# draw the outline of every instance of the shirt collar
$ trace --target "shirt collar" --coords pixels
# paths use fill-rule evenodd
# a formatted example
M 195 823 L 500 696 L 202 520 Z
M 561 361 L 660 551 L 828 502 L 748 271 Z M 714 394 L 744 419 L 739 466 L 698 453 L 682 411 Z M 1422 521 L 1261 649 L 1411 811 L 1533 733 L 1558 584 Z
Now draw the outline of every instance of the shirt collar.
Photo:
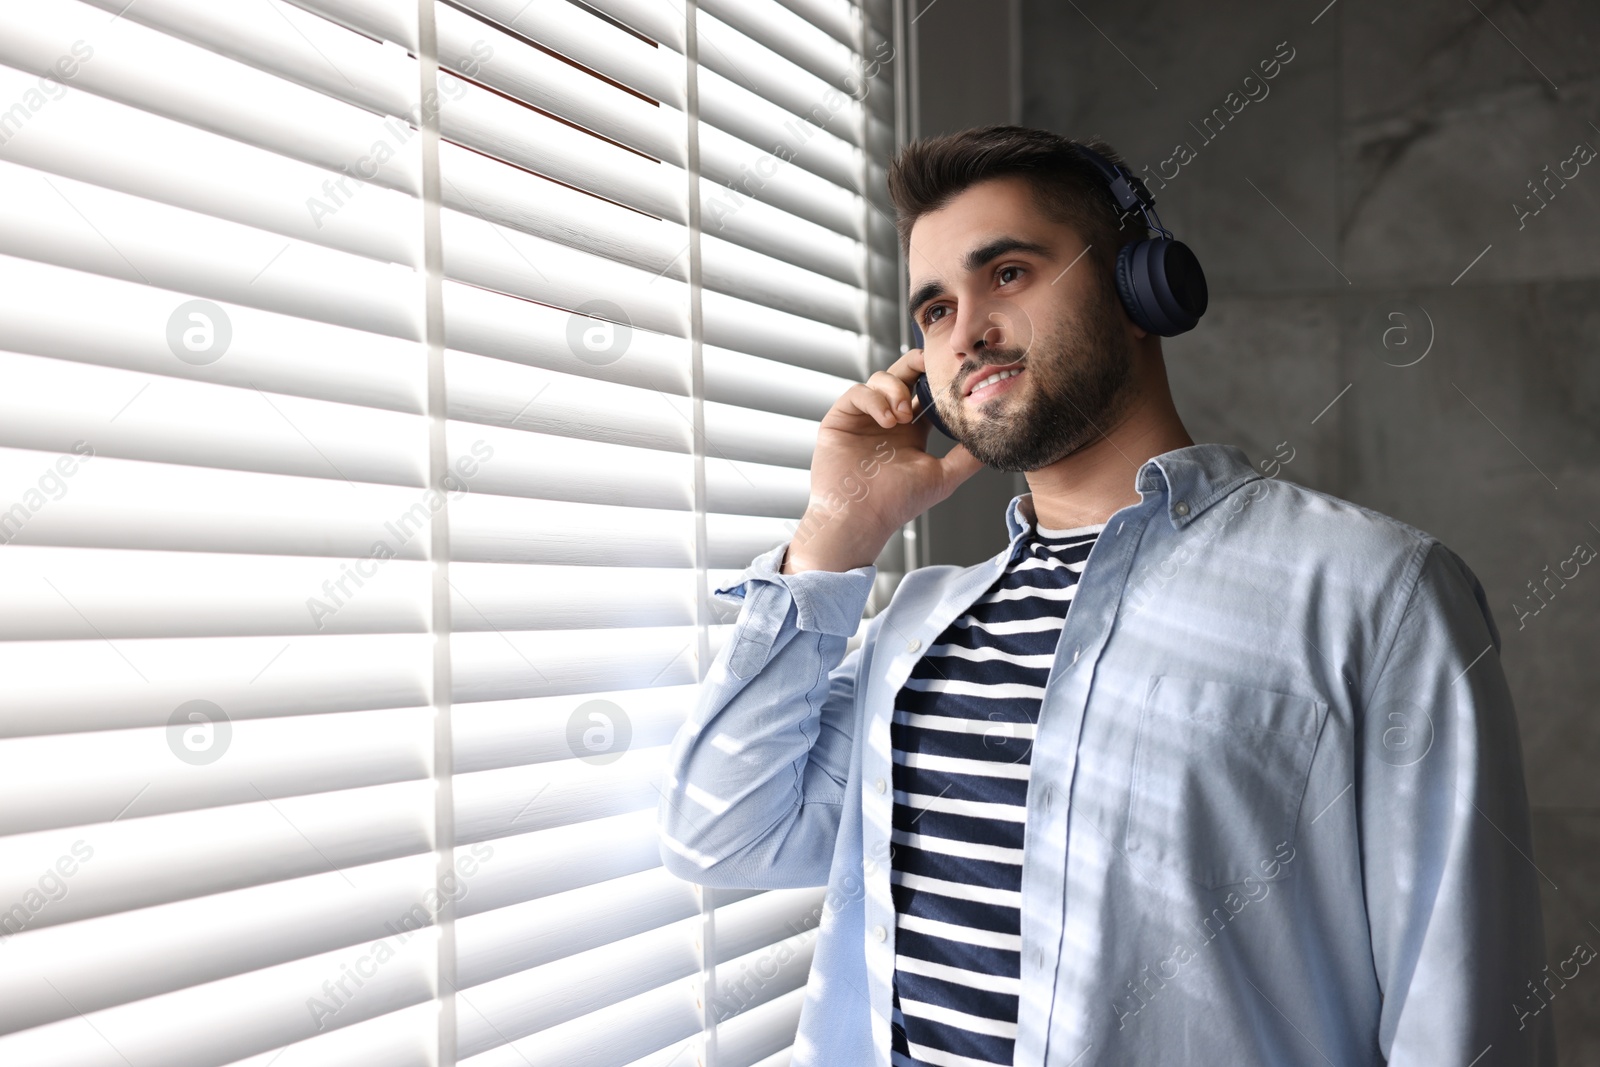
M 1240 485 L 1260 477 L 1241 448 L 1231 444 L 1204 443 L 1173 450 L 1150 458 L 1137 470 L 1134 486 L 1143 498 L 1166 487 L 1166 511 L 1174 529 L 1181 529 Z M 1009 537 L 1013 543 L 1036 523 L 1031 491 L 1013 498 L 1007 508 L 1006 521 Z

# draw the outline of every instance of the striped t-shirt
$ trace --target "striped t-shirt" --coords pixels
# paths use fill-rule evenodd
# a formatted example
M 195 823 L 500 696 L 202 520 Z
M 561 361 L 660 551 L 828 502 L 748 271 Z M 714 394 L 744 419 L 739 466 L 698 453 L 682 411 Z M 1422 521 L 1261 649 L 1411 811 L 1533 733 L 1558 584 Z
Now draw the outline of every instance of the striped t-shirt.
M 897 930 L 893 992 L 892 1063 L 897 1067 L 970 1067 L 1013 1064 L 1020 985 L 1021 864 L 1031 751 L 1040 705 L 1068 608 L 1101 523 L 1067 530 L 1036 527 L 1016 546 L 1010 564 L 982 598 L 952 622 L 914 667 L 896 697 L 892 723 L 893 789 L 891 878 Z

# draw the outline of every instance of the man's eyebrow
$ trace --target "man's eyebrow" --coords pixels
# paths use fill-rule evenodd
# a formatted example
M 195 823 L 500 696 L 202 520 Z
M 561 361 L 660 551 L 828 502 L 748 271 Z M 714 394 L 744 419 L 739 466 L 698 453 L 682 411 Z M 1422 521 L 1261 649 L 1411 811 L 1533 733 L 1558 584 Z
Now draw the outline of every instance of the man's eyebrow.
M 1007 236 L 998 238 L 969 252 L 963 262 L 964 269 L 970 272 L 977 270 L 995 259 L 1012 252 L 1027 252 L 1039 255 L 1049 255 L 1049 249 L 1038 243 Z
M 1013 252 L 1026 252 L 1039 255 L 1049 255 L 1049 249 L 1041 244 L 1015 237 L 1006 236 L 995 239 L 968 252 L 963 260 L 963 268 L 969 272 L 977 270 L 996 259 Z M 908 306 L 913 313 L 925 303 L 946 293 L 943 284 L 937 281 L 930 281 L 917 288 L 909 299 Z
M 908 304 L 910 311 L 914 314 L 918 308 L 929 301 L 944 294 L 945 290 L 944 285 L 937 281 L 930 281 L 920 286 L 911 297 Z

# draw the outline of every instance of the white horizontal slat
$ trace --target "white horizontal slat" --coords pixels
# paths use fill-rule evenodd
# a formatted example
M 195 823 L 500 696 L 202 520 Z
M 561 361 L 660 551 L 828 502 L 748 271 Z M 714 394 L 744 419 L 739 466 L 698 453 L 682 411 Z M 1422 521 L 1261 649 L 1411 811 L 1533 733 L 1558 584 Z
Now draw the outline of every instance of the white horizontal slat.
M 682 10 L 653 0 L 584 0 L 586 5 L 614 19 L 635 32 L 680 54 L 684 53 L 684 22 Z
M 525 832 L 616 815 L 653 806 L 660 796 L 656 784 L 664 770 L 668 745 L 648 748 L 628 748 L 609 763 L 572 759 L 550 764 L 506 768 L 455 775 L 456 840 L 465 843 L 491 840 L 514 830 Z
M 868 276 L 875 298 L 893 296 L 893 301 L 898 308 L 901 302 L 896 292 L 898 286 L 897 277 L 898 262 L 897 255 L 874 247 L 866 258 Z
M 705 234 L 702 238 L 703 281 L 706 288 L 848 330 L 863 332 L 866 327 L 866 299 L 860 288 L 785 262 L 777 258 Z
M 811 494 L 811 473 L 805 469 L 759 464 L 708 456 L 705 461 L 707 507 L 723 513 L 800 519 L 804 514 Z
M 677 223 L 649 217 L 447 143 L 440 153 L 445 202 L 460 212 L 460 226 L 452 228 L 452 276 L 570 308 L 593 298 L 620 304 L 636 326 L 648 324 L 638 315 L 638 304 L 679 303 L 687 272 L 688 230 Z M 703 238 L 704 286 L 848 329 L 863 330 L 865 302 L 858 285 L 709 234 Z M 840 242 L 855 258 L 812 256 L 824 268 L 845 273 L 838 260 L 852 262 L 858 275 L 861 246 L 827 231 L 744 197 L 726 204 L 711 198 L 712 223 L 755 244 L 773 235 L 779 253 L 786 247 L 823 249 Z M 466 274 L 464 263 L 501 263 L 487 269 L 519 279 L 510 283 L 482 274 Z M 764 210 L 769 229 L 738 229 L 737 222 L 749 212 L 759 224 Z M 525 235 L 542 240 L 531 246 L 519 239 Z M 797 233 L 782 230 L 787 223 L 802 227 Z M 576 257 L 585 253 L 599 258 L 592 261 Z M 636 268 L 638 272 L 617 270 L 617 265 Z M 669 316 L 667 329 L 679 329 Z
M 441 188 L 444 205 L 459 212 L 610 260 L 682 282 L 687 280 L 688 228 L 680 223 L 656 219 L 449 142 L 440 143 Z
M 793 417 L 813 425 L 803 433 L 797 426 L 778 435 L 786 455 L 795 455 L 794 449 L 805 448 L 803 465 L 809 466 L 809 458 L 815 443 L 815 426 L 844 392 L 857 383 L 852 379 L 708 345 L 702 348 L 707 407 L 715 404 Z
M 650 748 L 670 744 L 676 731 L 688 715 L 693 698 L 692 686 L 659 686 L 642 689 L 458 704 L 452 716 L 455 773 L 555 762 L 583 756 L 620 742 L 630 748 Z M 595 722 L 586 707 L 595 702 L 614 721 L 613 737 L 592 750 L 581 736 L 570 736 Z
M 344 175 L 89 93 L 69 91 L 0 147 L 0 158 L 36 169 L 374 259 L 420 266 L 421 204 L 407 194 L 372 184 L 357 186 Z M 0 98 L 20 98 L 38 77 L 0 66 Z M 332 183 L 345 182 L 343 192 Z
M 459 211 L 441 210 L 440 227 L 446 273 L 452 279 L 556 307 L 576 310 L 596 299 L 619 305 L 634 329 L 688 336 L 687 284 L 670 278 L 653 276 L 649 271 L 617 263 Z
M 687 166 L 685 147 L 685 116 L 680 109 L 652 102 L 536 48 L 482 20 L 441 3 L 435 7 L 441 68 L 459 71 L 492 88 L 650 156 L 681 167 Z M 591 17 L 590 22 L 597 26 L 604 23 Z
M 95 49 L 71 80 L 71 87 L 102 95 L 185 123 L 335 171 L 372 156 L 375 144 L 386 143 L 395 156 L 378 164 L 372 182 L 419 197 L 421 181 L 412 128 L 208 50 L 74 0 L 9 0 L 0 7 L 0 63 L 24 70 L 46 70 L 80 38 Z M 48 111 L 29 121 L 48 121 Z
M 547 0 L 531 5 L 522 0 L 465 0 L 460 5 L 484 19 L 500 25 L 577 64 L 623 84 L 645 96 L 680 110 L 685 106 L 684 63 L 680 47 L 659 48 L 568 0 Z M 342 4 L 348 0 L 314 0 L 319 4 Z M 677 28 L 675 40 L 681 40 L 681 27 Z
M 554 435 L 468 424 L 453 424 L 450 429 L 461 439 L 470 434 L 494 447 L 494 461 L 484 466 L 472 485 L 476 491 L 547 500 L 559 500 L 693 511 L 693 460 L 689 455 Z
M 705 343 L 765 356 L 861 381 L 867 377 L 865 370 L 867 339 L 861 333 L 774 309 L 707 289 L 701 293 Z
M 138 818 L 136 799 L 129 814 L 119 819 L 115 810 L 103 812 L 103 823 L 0 837 L 0 901 L 22 901 L 62 856 L 73 854 L 83 861 L 68 893 L 36 910 L 29 921 L 32 929 L 214 893 L 416 854 L 432 848 L 432 781 L 413 781 Z M 81 841 L 90 856 L 72 852 L 74 844 Z
M 770 464 L 787 469 L 772 473 L 778 482 L 791 488 L 795 485 L 792 470 L 804 473 L 811 468 L 811 454 L 816 448 L 816 421 L 725 403 L 706 402 L 706 449 L 710 457 L 725 462 L 746 462 L 750 464 Z M 716 510 L 743 510 L 711 504 Z
M 97 459 L 111 457 L 316 478 L 346 479 L 420 488 L 426 485 L 427 425 L 421 416 L 207 383 L 0 351 L 0 376 L 8 385 L 0 400 L 0 447 L 71 453 L 81 440 Z
M 458 987 L 467 988 L 566 958 L 632 936 L 700 915 L 700 900 L 696 888 L 658 868 L 560 894 L 456 920 Z
M 423 633 L 303 637 L 218 637 L 207 640 L 204 656 L 197 656 L 193 639 L 138 639 L 0 642 L 0 735 L 15 736 L 166 726 L 177 707 L 197 698 L 215 702 L 233 721 L 274 716 L 422 706 L 429 703 L 428 672 L 432 639 Z M 64 678 L 74 679 L 71 688 L 61 685 Z
M 617 642 L 616 649 L 597 652 L 593 630 L 465 632 L 452 634 L 456 702 L 468 702 L 585 692 L 603 688 L 629 689 L 682 684 L 697 677 L 695 669 L 696 645 L 693 628 L 641 627 L 611 631 Z
M 822 887 L 807 887 L 765 891 L 751 898 L 717 908 L 715 919 L 717 963 L 724 965 L 761 956 L 761 950 L 770 949 L 782 942 L 794 948 L 801 938 L 817 928 L 821 921 L 826 890 Z
M 597 1011 L 605 1007 L 693 975 L 698 971 L 698 952 L 694 944 L 699 922 L 698 916 L 629 937 L 558 961 L 459 991 L 465 1006 L 458 1010 L 458 1051 L 463 1060 L 489 1049 Z
M 856 0 L 781 0 L 783 6 L 802 18 L 805 23 L 826 33 L 835 40 L 852 48 L 856 47 L 859 8 Z
M 518 365 L 452 351 L 445 371 L 451 399 L 452 429 L 459 437 L 498 441 L 484 426 L 516 426 L 519 430 L 640 449 L 686 454 L 692 450 L 693 404 L 688 397 L 655 389 L 639 389 L 585 377 L 536 371 Z M 852 383 L 842 378 L 720 349 L 706 349 L 707 398 L 704 407 L 708 456 L 804 468 L 809 467 L 818 421 Z M 484 478 L 490 478 L 489 466 L 498 467 L 504 454 L 496 444 L 495 465 L 485 465 Z M 481 480 L 472 483 L 479 490 L 500 483 Z
M 675 981 L 605 1006 L 596 1011 L 460 1060 L 458 1067 L 684 1067 L 691 1062 L 701 1028 L 701 1010 L 698 1002 L 699 982 L 695 976 Z M 466 1011 L 474 1010 L 469 1001 Z
M 427 1001 L 436 994 L 437 931 L 426 929 L 405 936 L 341 949 L 44 1025 L 0 1038 L 0 1061 L 39 1067 L 126 1067 L 129 1062 L 159 1063 L 166 1067 L 195 1067 L 226 1062 Z M 324 984 L 343 977 L 352 966 L 373 971 L 361 986 L 346 985 L 352 995 L 327 994 Z M 327 1013 L 307 1009 L 313 999 L 333 1006 Z
M 745 566 L 757 555 L 793 538 L 794 519 L 711 513 L 706 516 L 707 537 L 710 551 L 707 566 L 724 567 Z
M 686 224 L 685 198 L 688 181 L 683 169 L 606 141 L 463 79 L 454 93 L 438 95 L 440 135 L 456 143 L 610 199 L 650 215 Z
M 365 943 L 416 927 L 427 909 L 423 906 L 435 884 L 432 853 L 336 872 L 320 874 L 18 933 L 5 942 L 6 966 L 0 970 L 0 1035 L 305 957 Z M 95 863 L 92 857 L 73 875 L 56 879 L 71 894 L 75 879 Z
M 866 238 L 859 197 L 853 189 L 841 187 L 800 167 L 785 164 L 773 150 L 781 145 L 756 146 L 705 123 L 699 128 L 703 186 L 726 186 L 736 192 L 717 191 L 717 199 L 730 204 L 739 202 L 739 193 L 756 196 L 761 201 L 858 241 Z M 792 148 L 799 146 L 799 134 L 782 142 Z M 799 129 L 802 134 L 806 126 L 801 122 Z
M 516 819 L 506 835 L 485 842 L 495 848 L 495 863 L 485 866 L 468 896 L 460 902 L 459 915 L 467 916 L 661 866 L 655 810 L 641 809 L 624 814 L 523 834 Z M 530 812 L 543 800 L 541 795 L 527 807 Z
M 694 564 L 694 515 L 690 512 L 620 507 L 611 505 L 539 501 L 471 494 L 454 503 L 451 510 L 451 559 L 459 561 L 693 568 Z
M 793 1045 L 759 1061 L 752 1067 L 791 1067 L 793 1052 Z
M 424 558 L 429 516 L 449 495 L 421 488 L 187 466 L 103 456 L 81 463 L 55 498 L 40 497 L 40 483 L 59 458 L 55 453 L 0 448 L 0 500 L 18 501 L 26 517 L 0 511 L 0 519 L 13 517 L 8 539 L 11 543 L 92 547 L 416 559 Z
M 842 4 L 842 11 L 830 21 L 836 28 L 848 30 L 850 44 L 829 34 L 774 0 L 702 0 L 701 11 L 785 57 L 817 79 L 841 89 L 851 88 L 850 76 L 856 73 L 853 25 L 856 17 L 849 3 Z
M 460 420 L 459 433 L 476 436 L 484 425 L 508 427 L 543 435 L 548 434 L 665 452 L 688 453 L 692 450 L 693 421 L 692 400 L 674 389 L 641 388 L 593 377 L 539 370 L 519 364 L 450 350 L 446 355 L 446 377 L 451 417 Z M 593 373 L 610 367 L 587 367 Z M 656 335 L 635 334 L 648 340 Z
M 316 1035 L 310 1038 L 235 1061 L 226 1067 L 434 1067 L 437 1061 L 438 1038 L 437 1033 L 438 1005 L 430 1001 Z
M 842 233 L 766 203 L 758 198 L 763 186 L 749 179 L 737 189 L 707 181 L 699 183 L 703 231 L 708 237 L 719 238 L 844 282 L 861 285 L 865 277 L 862 244 Z M 760 169 L 771 169 L 775 164 L 756 160 Z
M 595 629 L 686 626 L 695 624 L 694 571 L 687 569 L 629 567 L 613 568 L 480 563 L 453 563 L 449 577 L 453 590 L 453 626 L 456 631 Z
M 4 347 L 18 352 L 129 370 L 413 413 L 424 411 L 425 349 L 416 342 L 234 305 L 219 305 L 232 326 L 233 341 L 218 361 L 201 365 L 178 359 L 168 344 L 167 329 L 174 312 L 190 298 L 186 294 L 0 255 L 0 321 L 5 321 Z M 108 422 L 117 414 L 114 408 L 104 414 Z M 95 315 L 84 315 L 84 307 L 95 308 Z
M 0 835 L 97 824 L 123 811 L 122 820 L 427 778 L 431 770 L 432 712 L 427 707 L 262 719 L 244 719 L 196 738 L 196 744 L 221 752 L 213 762 L 195 763 L 182 757 L 183 735 L 168 726 L 0 739 Z
M 318 14 L 380 41 L 397 43 L 415 55 L 419 50 L 416 22 L 417 8 L 408 4 L 396 4 L 389 0 L 291 0 L 298 7 Z
M 403 265 L 378 262 L 295 239 L 9 163 L 0 163 L 0 253 L 268 310 L 414 340 L 421 336 L 418 273 Z
M 577 351 L 585 346 L 582 331 L 595 321 L 564 311 L 447 280 L 443 287 L 447 346 L 512 363 L 557 370 L 565 373 L 684 396 L 690 395 L 690 367 L 687 331 L 676 336 L 634 328 L 618 336 L 625 344 L 619 357 L 608 362 L 596 357 L 594 363 L 580 357 Z M 515 411 L 528 404 L 535 388 L 517 396 Z
M 854 168 L 854 150 L 860 146 L 864 106 L 854 95 L 803 69 L 779 53 L 704 10 L 697 15 L 700 44 L 701 119 L 752 142 L 767 145 L 777 143 L 769 131 L 753 137 L 744 130 L 778 130 L 790 117 L 812 125 L 814 136 L 795 157 L 837 183 Z M 856 93 L 860 93 L 860 80 L 852 78 Z
M 201 0 L 140 0 L 136 7 L 123 0 L 85 0 L 115 16 L 126 17 L 167 34 L 291 80 L 332 97 L 345 100 L 381 114 L 401 114 L 415 103 L 419 81 L 415 62 L 403 54 L 280 0 L 259 0 L 254 4 L 221 6 Z
M 778 1053 L 794 1041 L 805 994 L 803 987 L 785 993 L 719 1025 L 718 1032 L 718 1056 L 725 1059 L 729 1067 L 747 1067 Z

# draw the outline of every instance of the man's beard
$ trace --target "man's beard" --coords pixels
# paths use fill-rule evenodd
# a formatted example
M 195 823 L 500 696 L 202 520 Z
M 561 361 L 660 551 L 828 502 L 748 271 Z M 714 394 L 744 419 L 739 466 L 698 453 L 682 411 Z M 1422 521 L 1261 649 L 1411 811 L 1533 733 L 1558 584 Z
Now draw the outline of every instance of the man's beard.
M 1049 338 L 1036 334 L 1030 350 L 998 349 L 987 352 L 986 367 L 1022 361 L 1030 383 L 1019 383 L 1017 398 L 996 398 L 1005 412 L 993 416 L 970 411 L 963 397 L 954 417 L 940 413 L 959 441 L 983 464 L 1003 471 L 1024 472 L 1042 469 L 1091 442 L 1112 426 L 1133 400 L 1132 349 L 1121 322 L 1120 305 L 1104 283 L 1089 313 L 1074 327 L 1065 327 Z M 974 383 L 987 375 L 980 368 L 966 380 Z

